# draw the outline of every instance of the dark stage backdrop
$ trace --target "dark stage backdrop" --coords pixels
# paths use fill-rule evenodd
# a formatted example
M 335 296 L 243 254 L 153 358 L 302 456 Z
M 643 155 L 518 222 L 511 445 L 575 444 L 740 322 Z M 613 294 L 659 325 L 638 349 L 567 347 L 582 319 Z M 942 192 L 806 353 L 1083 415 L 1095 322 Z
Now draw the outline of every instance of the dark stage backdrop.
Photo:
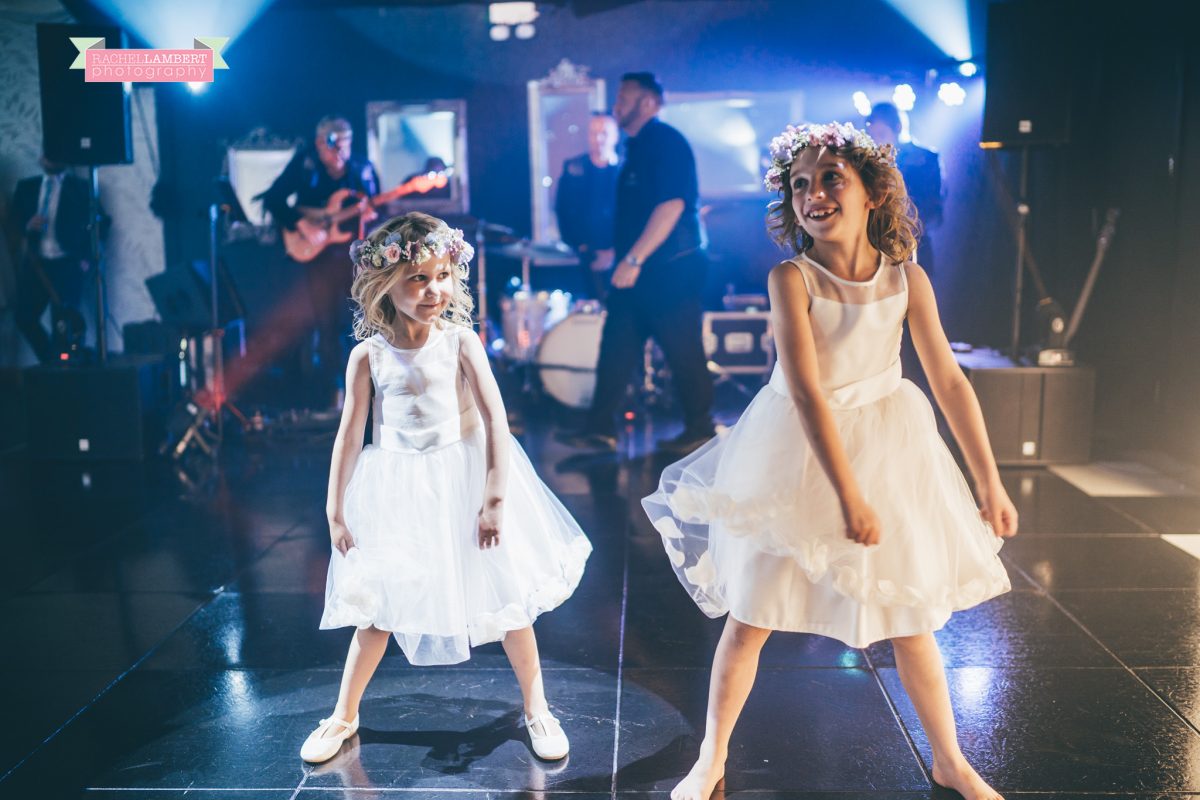
M 857 85 L 890 76 L 908 79 L 946 56 L 882 0 L 850 0 L 836 4 L 765 0 L 649 1 L 579 19 L 565 9 L 544 6 L 532 41 L 490 42 L 484 5 L 433 8 L 355 7 L 338 10 L 277 7 L 264 14 L 226 53 L 231 69 L 199 97 L 165 85 L 159 99 L 164 171 L 178 206 L 166 232 L 169 264 L 203 256 L 206 233 L 198 214 L 204 205 L 203 190 L 222 165 L 218 141 L 236 139 L 258 125 L 285 136 L 308 136 L 317 117 L 342 112 L 357 125 L 356 149 L 365 149 L 365 105 L 369 100 L 467 99 L 472 213 L 526 232 L 529 227 L 526 81 L 543 76 L 564 56 L 609 81 L 610 98 L 622 71 L 651 68 L 675 91 L 804 90 L 808 118 L 859 120 L 849 100 Z M 1077 3 L 1061 43 L 1073 53 L 1070 92 L 1074 115 L 1072 143 L 1034 152 L 1032 244 L 1052 294 L 1070 308 L 1078 294 L 1106 206 L 1122 207 L 1121 225 L 1078 341 L 1083 358 L 1098 369 L 1097 430 L 1100 441 L 1126 447 L 1153 443 L 1200 463 L 1200 384 L 1197 235 L 1187 221 L 1197 213 L 1195 160 L 1200 154 L 1195 53 L 1185 53 L 1181 30 L 1095 12 L 1097 4 Z M 936 234 L 940 301 L 950 338 L 995 346 L 1007 342 L 1014 245 L 998 185 L 1015 186 L 1017 157 L 1011 152 L 980 152 L 978 109 L 943 149 L 948 190 L 947 221 Z M 765 240 L 760 216 L 751 203 L 718 247 L 737 251 L 728 238 L 740 236 L 745 243 L 743 263 L 730 267 L 751 284 L 779 257 Z M 976 57 L 983 58 L 986 2 L 969 3 Z

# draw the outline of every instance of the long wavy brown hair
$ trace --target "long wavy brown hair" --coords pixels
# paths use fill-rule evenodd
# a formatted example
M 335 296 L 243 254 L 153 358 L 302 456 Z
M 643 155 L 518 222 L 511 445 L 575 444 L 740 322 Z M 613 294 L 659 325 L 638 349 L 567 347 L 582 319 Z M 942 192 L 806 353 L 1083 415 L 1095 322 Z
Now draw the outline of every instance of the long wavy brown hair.
M 402 261 L 395 264 L 379 267 L 355 264 L 356 274 L 351 287 L 351 296 L 355 304 L 353 330 L 356 339 L 364 340 L 379 332 L 389 339 L 398 313 L 389 295 L 391 288 L 403 278 L 414 263 Z M 380 247 L 389 236 L 396 233 L 403 237 L 401 245 L 410 241 L 420 243 L 432 232 L 447 225 L 443 220 L 420 212 L 412 212 L 388 220 L 369 235 L 366 241 Z M 468 265 L 451 263 L 450 269 L 454 277 L 454 290 L 441 319 L 447 322 L 470 328 L 473 324 L 474 303 L 467 283 Z
M 853 166 L 861 178 L 868 194 L 878 205 L 868 213 L 867 232 L 869 243 L 892 261 L 901 262 L 912 259 L 922 230 L 915 207 L 909 198 L 902 174 L 893 163 L 880 158 L 867 149 L 847 146 L 830 149 Z M 814 241 L 797 218 L 793 209 L 793 195 L 789 174 L 784 174 L 781 198 L 770 205 L 767 216 L 767 230 L 772 239 L 783 249 L 789 248 L 796 254 L 801 254 L 813 247 Z

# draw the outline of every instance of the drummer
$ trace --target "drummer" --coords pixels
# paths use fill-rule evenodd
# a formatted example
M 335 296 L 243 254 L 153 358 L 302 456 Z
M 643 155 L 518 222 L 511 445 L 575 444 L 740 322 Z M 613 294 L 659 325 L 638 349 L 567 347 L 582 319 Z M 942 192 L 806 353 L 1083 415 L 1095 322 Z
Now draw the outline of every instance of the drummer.
M 617 181 L 620 170 L 616 148 L 619 136 L 618 126 L 614 117 L 602 112 L 594 112 L 588 126 L 588 152 L 565 161 L 556 196 L 555 210 L 562 241 L 576 251 L 579 257 L 582 282 L 586 294 L 594 299 L 604 299 L 614 256 L 614 233 Z

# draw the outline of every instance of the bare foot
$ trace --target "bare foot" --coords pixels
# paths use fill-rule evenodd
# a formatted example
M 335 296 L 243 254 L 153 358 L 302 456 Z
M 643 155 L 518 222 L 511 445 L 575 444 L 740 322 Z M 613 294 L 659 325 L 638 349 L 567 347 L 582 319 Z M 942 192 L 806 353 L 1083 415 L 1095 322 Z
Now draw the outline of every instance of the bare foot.
M 707 756 L 702 749 L 699 759 L 687 775 L 671 792 L 671 800 L 709 800 L 717 784 L 723 779 L 724 773 L 725 757 L 718 758 Z
M 956 790 L 967 800 L 1004 800 L 1001 794 L 991 788 L 964 759 L 946 769 L 935 763 L 932 771 L 934 781 L 942 786 Z

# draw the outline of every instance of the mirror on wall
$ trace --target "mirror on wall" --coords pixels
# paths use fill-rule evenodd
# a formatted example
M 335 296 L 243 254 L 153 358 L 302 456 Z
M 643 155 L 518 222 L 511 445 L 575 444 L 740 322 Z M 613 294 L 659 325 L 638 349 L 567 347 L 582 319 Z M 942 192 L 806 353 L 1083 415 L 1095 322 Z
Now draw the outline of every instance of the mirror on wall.
M 555 195 L 565 161 L 586 152 L 588 125 L 592 112 L 606 109 L 605 81 L 589 77 L 588 68 L 575 65 L 564 59 L 543 79 L 528 81 L 529 137 L 530 145 L 532 240 L 541 243 L 553 243 L 561 240 L 554 208 Z
M 367 103 L 367 155 L 378 171 L 383 192 L 406 183 L 409 191 L 389 205 L 390 210 L 397 213 L 416 210 L 438 215 L 468 213 L 469 205 L 466 130 L 466 102 L 462 100 L 437 100 L 418 103 L 386 101 Z
M 771 139 L 788 125 L 804 121 L 804 98 L 801 92 L 742 92 L 702 93 L 668 92 L 660 116 L 664 121 L 680 130 L 692 146 L 695 155 L 701 194 L 705 199 L 759 198 L 763 195 L 763 175 L 769 165 L 768 148 Z

